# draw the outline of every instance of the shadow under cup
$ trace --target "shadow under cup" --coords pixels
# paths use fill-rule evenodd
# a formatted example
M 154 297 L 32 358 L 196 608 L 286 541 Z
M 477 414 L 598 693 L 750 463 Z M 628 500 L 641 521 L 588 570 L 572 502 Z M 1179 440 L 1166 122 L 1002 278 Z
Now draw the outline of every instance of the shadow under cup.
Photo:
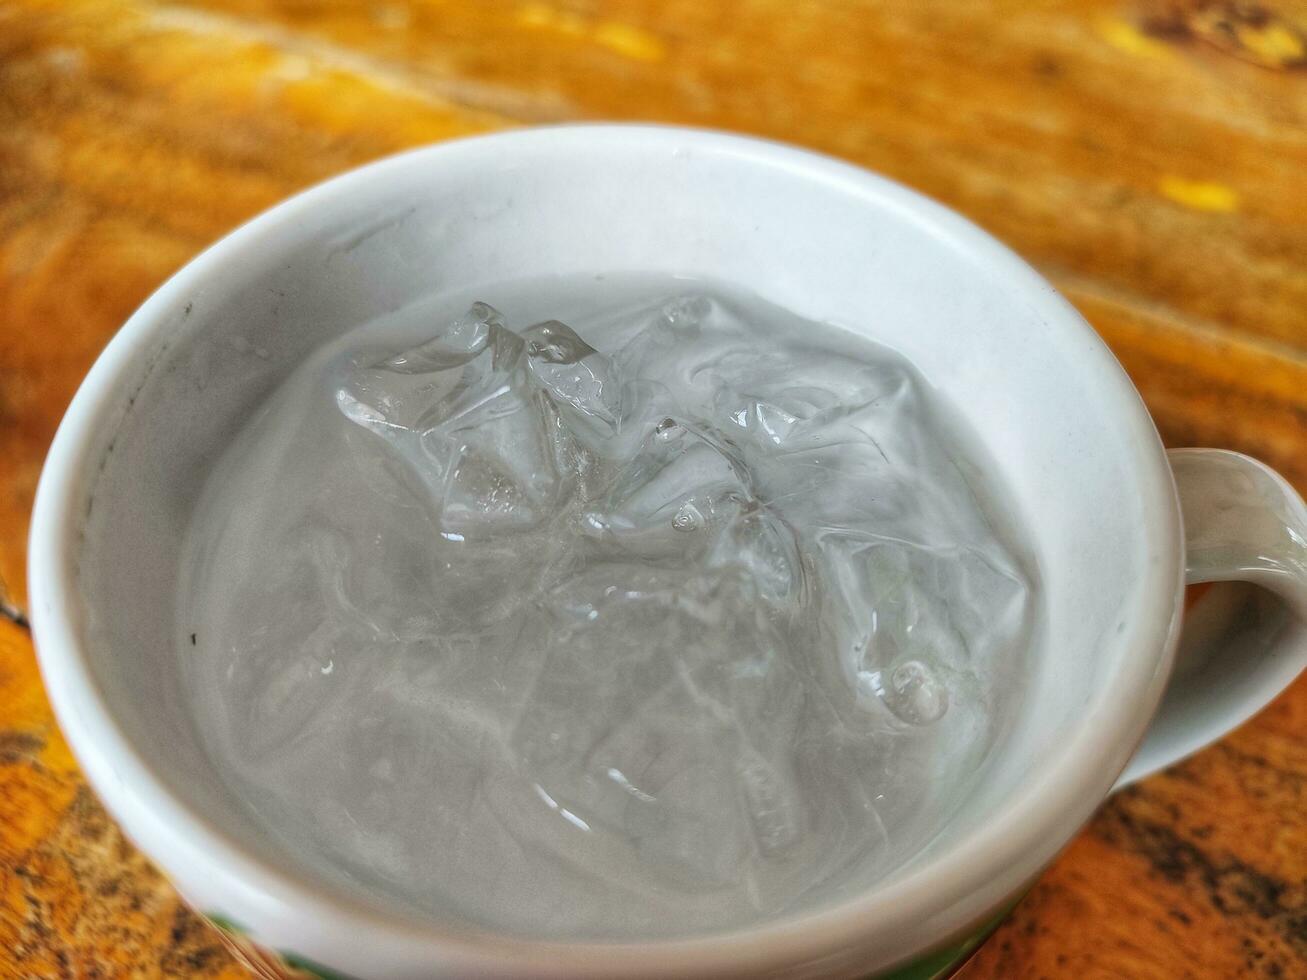
M 290 935 L 295 901 L 321 901 L 347 918 L 360 900 L 280 850 L 217 778 L 193 729 L 179 682 L 175 586 L 186 525 L 211 466 L 257 405 L 313 350 L 349 329 L 434 292 L 520 278 L 610 272 L 686 274 L 733 283 L 805 318 L 839 323 L 898 349 L 965 415 L 1000 471 L 1040 570 L 1044 623 L 1034 643 L 1023 706 L 961 808 L 929 847 L 857 901 L 862 936 L 902 950 L 920 949 L 974 923 L 1016 893 L 1057 851 L 1104 797 L 1141 737 L 1165 681 L 1179 586 L 1178 533 L 1170 480 L 1153 426 L 1117 363 L 1068 305 L 1019 260 L 959 218 L 887 181 L 808 154 L 730 137 L 692 138 L 673 130 L 598 128 L 516 133 L 515 154 L 478 139 L 395 158 L 300 195 L 213 248 L 162 289 L 124 329 L 87 383 L 96 420 L 78 449 L 78 472 L 69 492 L 82 504 L 55 560 L 76 595 L 73 626 L 114 729 L 96 745 L 78 744 L 79 758 L 128 830 L 190 899 Z M 846 920 L 830 919 L 822 941 L 857 926 L 851 909 Z

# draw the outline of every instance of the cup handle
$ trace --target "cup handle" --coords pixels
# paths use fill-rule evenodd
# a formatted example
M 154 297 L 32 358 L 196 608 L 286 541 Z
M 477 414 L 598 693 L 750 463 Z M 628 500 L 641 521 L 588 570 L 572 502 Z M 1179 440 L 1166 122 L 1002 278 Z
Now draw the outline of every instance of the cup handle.
M 1215 449 L 1181 449 L 1168 452 L 1182 510 L 1186 548 L 1186 584 L 1243 582 L 1269 591 L 1279 602 L 1248 588 L 1216 587 L 1186 614 L 1174 668 L 1160 707 L 1140 747 L 1116 785 L 1117 790 L 1170 765 L 1218 739 L 1258 712 L 1292 682 L 1307 664 L 1307 506 L 1285 479 L 1262 463 L 1241 454 Z

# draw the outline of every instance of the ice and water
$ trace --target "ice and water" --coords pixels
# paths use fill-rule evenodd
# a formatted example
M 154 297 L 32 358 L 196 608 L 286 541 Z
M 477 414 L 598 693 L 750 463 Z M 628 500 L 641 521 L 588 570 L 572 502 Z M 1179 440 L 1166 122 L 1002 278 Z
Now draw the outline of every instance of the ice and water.
M 1017 698 L 1036 599 L 1030 566 L 965 428 L 910 364 L 889 349 L 719 285 L 660 278 L 513 284 L 469 297 L 438 297 L 349 333 L 302 364 L 250 421 L 212 473 L 189 532 L 179 635 L 193 712 L 212 761 L 268 832 L 301 857 L 388 901 L 524 936 L 624 938 L 696 933 L 772 917 L 866 885 L 902 864 L 939 832 L 975 778 Z

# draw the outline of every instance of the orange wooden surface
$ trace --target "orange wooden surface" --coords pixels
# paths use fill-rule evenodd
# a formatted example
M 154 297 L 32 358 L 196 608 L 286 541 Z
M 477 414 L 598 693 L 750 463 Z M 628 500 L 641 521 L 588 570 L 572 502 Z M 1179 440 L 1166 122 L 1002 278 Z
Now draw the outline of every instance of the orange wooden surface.
M 0 0 L 0 574 L 6 618 L 22 620 L 26 521 L 42 456 L 78 380 L 116 327 L 175 268 L 236 223 L 312 181 L 405 146 L 518 123 L 601 118 L 677 121 L 762 134 L 825 150 L 882 171 L 947 202 L 1012 244 L 1054 280 L 1102 333 L 1137 381 L 1168 443 L 1227 446 L 1261 456 L 1307 491 L 1307 4 L 1280 2 L 1061 0 L 828 0 L 561 0 L 510 4 L 454 0 L 311 3 L 294 0 Z M 1264 714 L 1220 744 L 1109 802 L 965 971 L 966 978 L 1307 976 L 1307 682 L 1301 681 Z M 24 627 L 0 620 L 0 976 L 242 976 L 219 942 L 121 836 L 83 783 L 49 715 Z

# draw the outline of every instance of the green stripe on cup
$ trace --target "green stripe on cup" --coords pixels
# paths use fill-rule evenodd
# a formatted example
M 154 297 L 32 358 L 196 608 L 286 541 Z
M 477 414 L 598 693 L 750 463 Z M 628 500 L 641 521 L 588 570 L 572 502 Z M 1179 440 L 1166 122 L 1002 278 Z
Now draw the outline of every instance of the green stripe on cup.
M 970 958 L 1011 913 L 1020 899 L 1003 906 L 1001 911 L 987 921 L 974 933 L 957 945 L 951 945 L 887 974 L 881 975 L 880 980 L 941 980 L 950 976 Z
M 974 933 L 959 944 L 948 946 L 887 974 L 882 974 L 878 980 L 941 980 L 949 976 L 967 960 L 990 936 L 1014 909 L 1018 899 L 1005 907 Z M 296 953 L 277 951 L 277 955 L 286 966 L 321 980 L 355 980 L 347 975 L 324 967 L 311 960 Z M 203 916 L 220 929 L 247 942 L 253 943 L 247 929 L 223 914 L 206 911 Z

